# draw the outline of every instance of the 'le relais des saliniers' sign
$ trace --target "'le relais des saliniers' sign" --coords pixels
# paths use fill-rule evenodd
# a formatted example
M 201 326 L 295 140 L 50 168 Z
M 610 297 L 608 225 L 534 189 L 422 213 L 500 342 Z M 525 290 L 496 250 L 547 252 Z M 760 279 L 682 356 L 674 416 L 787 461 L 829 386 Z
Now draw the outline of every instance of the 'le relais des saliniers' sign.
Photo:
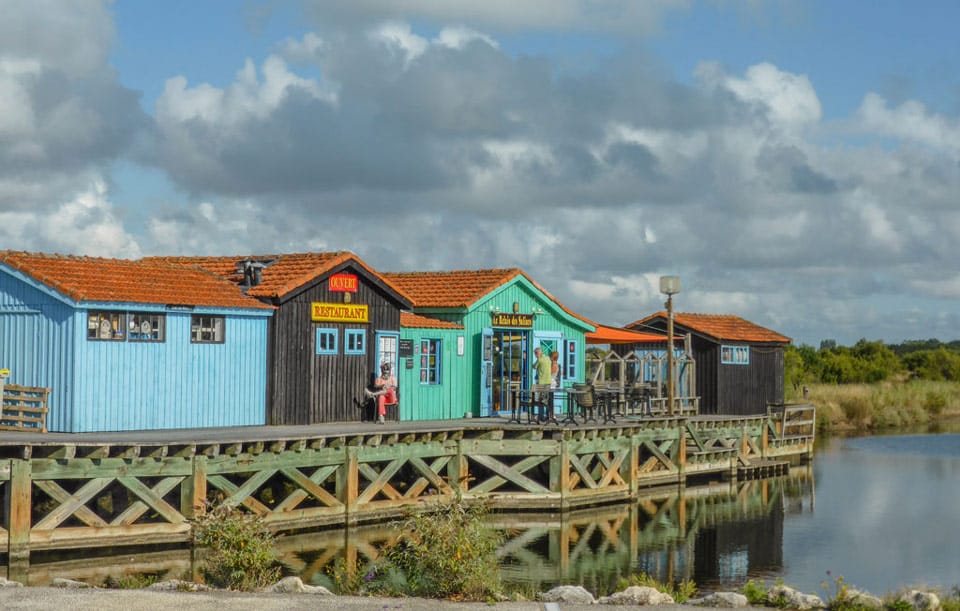
M 355 304 L 312 302 L 311 319 L 316 322 L 339 322 L 368 323 L 368 304 Z
M 494 313 L 492 316 L 492 326 L 497 327 L 529 328 L 533 328 L 533 314 Z

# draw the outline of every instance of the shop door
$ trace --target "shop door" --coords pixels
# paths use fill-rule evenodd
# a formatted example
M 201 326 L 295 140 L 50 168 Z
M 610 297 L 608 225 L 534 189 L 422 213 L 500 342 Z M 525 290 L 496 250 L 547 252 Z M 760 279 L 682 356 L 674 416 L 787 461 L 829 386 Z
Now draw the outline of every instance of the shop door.
M 482 417 L 490 416 L 492 412 L 493 398 L 493 332 L 492 328 L 484 328 L 481 333 L 480 362 L 480 387 L 479 404 L 480 410 L 479 415 Z
M 528 345 L 529 339 L 527 332 L 519 330 L 494 329 L 492 333 L 492 370 L 491 389 L 492 401 L 490 413 L 494 415 L 510 412 L 512 403 L 515 399 L 515 391 L 529 387 L 529 372 L 530 366 Z
M 563 346 L 562 336 L 560 332 L 544 331 L 538 331 L 533 334 L 531 351 L 539 347 L 545 356 L 549 358 L 552 352 L 558 352 L 561 358 L 564 353 L 560 350 Z M 558 413 L 562 405 L 562 398 L 558 396 L 554 398 L 554 413 Z M 562 384 L 563 378 L 563 363 L 560 362 L 560 381 Z M 553 381 L 554 385 L 557 386 L 557 381 Z M 533 365 L 533 361 L 531 360 L 531 369 Z
M 378 330 L 376 333 L 376 359 L 374 365 L 375 371 L 375 375 L 380 376 L 380 366 L 385 362 L 390 363 L 392 372 L 399 380 L 398 359 L 399 332 L 382 331 Z

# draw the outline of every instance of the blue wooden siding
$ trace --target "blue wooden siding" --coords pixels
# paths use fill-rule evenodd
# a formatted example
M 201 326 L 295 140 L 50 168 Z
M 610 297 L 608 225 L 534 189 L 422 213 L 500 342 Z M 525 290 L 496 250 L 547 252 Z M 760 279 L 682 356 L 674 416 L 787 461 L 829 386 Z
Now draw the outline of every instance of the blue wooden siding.
M 78 334 L 77 354 L 76 397 L 73 408 L 73 432 L 257 425 L 265 424 L 267 319 L 261 316 L 226 315 L 225 341 L 221 344 L 195 344 L 190 341 L 190 312 L 166 312 L 166 341 L 161 343 L 90 341 Z M 77 311 L 77 325 L 85 329 L 87 311 Z
M 197 309 L 191 312 L 166 311 L 163 307 L 138 304 L 85 304 L 78 306 L 9 268 L 0 267 L 0 368 L 11 369 L 9 383 L 50 388 L 48 430 L 56 432 L 83 432 L 252 425 L 265 424 L 267 323 L 272 311 Z M 166 318 L 166 341 L 157 343 L 91 341 L 86 338 L 88 309 L 163 313 Z M 190 342 L 190 314 L 224 315 L 227 328 L 224 344 L 194 344 Z
M 0 368 L 11 369 L 10 384 L 52 388 L 49 400 L 48 429 L 54 431 L 66 431 L 71 425 L 67 407 L 72 401 L 75 326 L 72 307 L 20 279 L 16 275 L 0 271 Z

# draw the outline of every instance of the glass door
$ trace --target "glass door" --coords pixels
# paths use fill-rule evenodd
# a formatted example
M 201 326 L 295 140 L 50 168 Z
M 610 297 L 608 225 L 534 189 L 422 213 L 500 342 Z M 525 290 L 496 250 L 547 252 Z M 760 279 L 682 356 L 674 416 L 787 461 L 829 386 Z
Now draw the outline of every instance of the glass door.
M 522 331 L 494 329 L 493 338 L 492 413 L 495 415 L 502 411 L 509 412 L 515 395 L 514 391 L 529 387 L 529 376 L 528 333 Z

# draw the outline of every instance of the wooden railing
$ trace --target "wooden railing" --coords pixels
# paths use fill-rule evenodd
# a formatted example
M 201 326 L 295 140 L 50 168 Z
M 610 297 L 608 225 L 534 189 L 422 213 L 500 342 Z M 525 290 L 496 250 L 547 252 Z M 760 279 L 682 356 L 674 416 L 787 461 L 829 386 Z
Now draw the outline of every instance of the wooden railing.
M 0 412 L 0 430 L 47 432 L 46 418 L 48 410 L 47 405 L 50 389 L 7 384 L 3 386 L 2 399 L 2 412 Z

